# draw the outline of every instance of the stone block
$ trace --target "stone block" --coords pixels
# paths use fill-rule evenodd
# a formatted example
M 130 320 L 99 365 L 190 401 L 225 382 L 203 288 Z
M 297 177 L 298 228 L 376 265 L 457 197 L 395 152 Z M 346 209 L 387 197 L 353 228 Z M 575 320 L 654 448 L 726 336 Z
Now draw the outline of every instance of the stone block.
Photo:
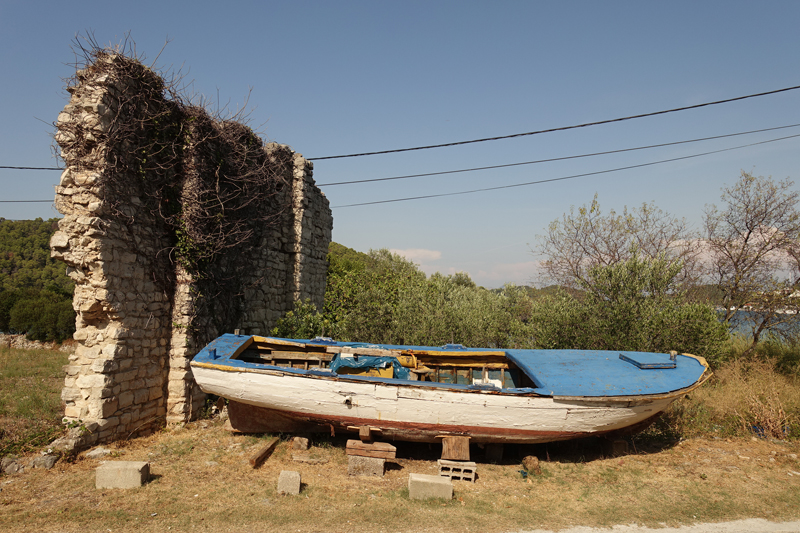
M 19 461 L 19 457 L 14 455 L 9 455 L 0 459 L 0 472 L 11 473 L 17 473 L 16 466 L 13 466 L 20 462 Z
M 603 450 L 605 455 L 614 457 L 619 456 L 628 455 L 628 445 L 627 441 L 618 439 L 619 440 L 603 439 Z
M 89 459 L 99 459 L 111 454 L 114 453 L 113 450 L 102 447 L 98 447 L 90 451 L 85 454 L 85 457 Z
M 129 391 L 124 391 L 119 396 L 119 403 L 118 405 L 120 409 L 128 406 L 133 403 L 134 396 L 133 392 Z
M 140 487 L 149 480 L 150 472 L 150 466 L 148 462 L 134 461 L 114 461 L 102 464 L 96 470 L 96 488 L 100 489 L 109 488 L 119 488 L 123 489 Z
M 94 388 L 101 388 L 105 386 L 107 379 L 106 375 L 98 374 L 91 374 L 89 375 L 81 375 L 76 381 L 76 386 L 83 389 Z
M 134 395 L 134 404 L 140 405 L 148 401 L 149 394 L 149 390 L 136 387 L 136 385 L 143 385 L 143 381 L 142 383 L 135 383 L 131 385 L 135 390 Z
M 53 468 L 53 467 L 60 457 L 56 455 L 45 455 L 36 457 L 31 461 L 30 466 L 33 468 L 40 468 L 48 470 Z
M 114 372 L 118 368 L 118 364 L 115 361 L 111 360 L 96 359 L 91 366 L 91 371 L 102 374 L 106 374 Z M 105 356 L 106 348 L 114 348 L 116 347 L 112 345 L 108 345 L 102 350 Z
M 80 390 L 75 388 L 71 388 L 67 386 L 64 387 L 66 388 L 62 389 L 61 398 L 64 402 L 74 402 L 82 398 L 82 394 Z
M 301 476 L 299 472 L 293 471 L 281 471 L 278 482 L 277 491 L 280 494 L 296 495 L 300 493 L 301 483 Z
M 355 476 L 377 476 L 382 477 L 384 476 L 385 464 L 386 459 L 380 458 L 348 455 L 348 475 Z
M 118 399 L 114 399 L 110 401 L 104 401 L 102 405 L 102 417 L 107 418 L 117 412 L 118 406 Z
M 292 450 L 299 450 L 304 451 L 309 449 L 309 438 L 299 437 L 295 436 L 292 440 Z
M 79 419 L 85 417 L 88 411 L 85 406 L 70 405 L 65 406 L 65 412 L 64 416 L 68 418 L 74 418 Z
M 411 473 L 409 477 L 408 487 L 409 491 L 409 497 L 412 499 L 421 499 L 440 498 L 450 500 L 453 496 L 453 486 L 451 481 L 447 477 Z
M 82 367 L 79 365 L 66 365 L 62 367 L 62 371 L 66 373 L 66 374 L 70 376 L 74 376 L 78 374 L 80 371 Z

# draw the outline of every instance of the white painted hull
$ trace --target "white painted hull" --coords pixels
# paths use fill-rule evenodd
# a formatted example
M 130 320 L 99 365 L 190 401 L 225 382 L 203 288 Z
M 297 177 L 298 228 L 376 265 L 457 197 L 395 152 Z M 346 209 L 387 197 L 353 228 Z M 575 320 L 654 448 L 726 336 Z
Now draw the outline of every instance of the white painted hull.
M 360 426 L 379 428 L 383 438 L 433 442 L 438 435 L 469 435 L 474 442 L 546 442 L 615 432 L 645 422 L 666 408 L 682 391 L 653 396 L 574 398 L 512 394 L 493 391 L 450 389 L 405 383 L 395 384 L 301 375 L 272 370 L 244 371 L 192 364 L 194 376 L 204 392 L 221 396 L 234 401 L 266 409 L 281 416 L 302 423 L 311 423 L 339 431 Z

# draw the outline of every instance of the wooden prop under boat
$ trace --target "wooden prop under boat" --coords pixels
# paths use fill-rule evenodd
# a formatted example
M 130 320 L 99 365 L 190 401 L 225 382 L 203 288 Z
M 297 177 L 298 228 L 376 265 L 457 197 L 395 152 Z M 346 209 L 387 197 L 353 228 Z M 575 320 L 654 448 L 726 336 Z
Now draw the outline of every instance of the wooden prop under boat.
M 244 432 L 349 431 L 367 427 L 384 439 L 431 442 L 445 436 L 468 436 L 476 443 L 526 443 L 555 441 L 643 428 L 675 399 L 697 387 L 711 375 L 704 358 L 687 354 L 576 350 L 475 349 L 452 344 L 441 347 L 374 345 L 332 341 L 328 339 L 298 340 L 225 334 L 201 350 L 190 363 L 195 379 L 204 392 L 227 398 L 232 429 Z

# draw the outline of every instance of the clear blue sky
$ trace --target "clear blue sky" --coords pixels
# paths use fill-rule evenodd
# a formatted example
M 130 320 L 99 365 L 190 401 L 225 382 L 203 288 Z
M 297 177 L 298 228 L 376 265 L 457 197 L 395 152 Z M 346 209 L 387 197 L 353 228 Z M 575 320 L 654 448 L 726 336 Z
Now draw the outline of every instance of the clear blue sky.
M 62 79 L 73 74 L 71 41 L 90 31 L 101 44 L 117 44 L 129 31 L 138 53 L 153 61 L 167 39 L 171 40 L 155 64 L 164 71 L 181 70 L 192 83 L 187 90 L 235 110 L 249 99 L 250 125 L 266 139 L 287 144 L 308 158 L 427 145 L 518 133 L 645 113 L 800 85 L 800 2 L 681 1 L 663 2 L 412 2 L 149 2 L 41 2 L 1 0 L 0 9 L 0 166 L 54 166 L 52 124 L 68 99 Z M 628 153 L 486 171 L 354 185 L 322 187 L 334 208 L 333 240 L 360 251 L 381 248 L 403 251 L 429 273 L 465 271 L 486 287 L 529 282 L 536 278 L 538 257 L 530 251 L 551 220 L 597 195 L 604 211 L 649 202 L 700 227 L 704 205 L 719 202 L 720 188 L 735 182 L 742 169 L 766 176 L 799 179 L 797 138 L 692 159 L 564 181 L 475 194 L 346 208 L 336 206 L 550 179 L 716 150 L 800 133 L 800 127 L 739 137 Z M 314 175 L 318 184 L 504 164 L 669 142 L 800 123 L 800 89 L 755 99 L 590 128 L 434 150 L 316 162 Z M 0 200 L 52 200 L 59 172 L 0 170 Z M 15 219 L 60 216 L 46 203 L 0 203 L 0 217 Z

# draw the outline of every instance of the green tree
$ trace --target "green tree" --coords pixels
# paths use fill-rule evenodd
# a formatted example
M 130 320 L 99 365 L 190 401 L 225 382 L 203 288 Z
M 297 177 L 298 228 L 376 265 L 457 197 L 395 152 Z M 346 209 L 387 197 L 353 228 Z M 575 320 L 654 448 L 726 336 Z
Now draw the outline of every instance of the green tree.
M 22 333 L 35 340 L 63 340 L 75 331 L 75 313 L 71 305 L 74 283 L 66 276 L 64 265 L 50 257 L 49 241 L 58 226 L 56 218 L 45 221 L 41 219 L 14 221 L 0 219 L 0 331 Z
M 439 345 L 452 342 L 473 346 L 504 347 L 525 345 L 531 337 L 522 315 L 530 310 L 528 292 L 515 287 L 507 287 L 499 291 L 490 291 L 477 286 L 465 272 L 447 276 L 435 274 L 429 278 L 411 261 L 385 250 L 371 251 L 366 255 L 342 246 L 332 244 L 329 255 L 329 266 L 324 310 L 319 312 L 308 302 L 296 302 L 294 310 L 284 316 L 273 331 L 275 335 L 297 338 L 307 338 L 323 334 L 342 340 L 394 344 Z
M 710 305 L 688 302 L 685 292 L 681 290 L 679 276 L 683 265 L 663 257 L 643 258 L 635 248 L 628 259 L 612 265 L 591 267 L 579 286 L 585 293 L 580 299 L 564 294 L 554 297 L 548 297 L 536 301 L 532 320 L 536 345 L 542 348 L 563 348 L 667 352 L 673 350 L 701 355 L 713 360 L 721 354 L 728 333 Z
M 31 340 L 63 342 L 66 338 L 70 337 L 75 330 L 75 316 L 71 300 L 66 300 L 53 293 L 46 291 L 40 291 L 18 300 L 10 310 L 9 329 L 18 332 L 25 333 L 27 338 Z
M 71 295 L 75 284 L 66 276 L 64 264 L 50 257 L 49 241 L 57 227 L 57 218 L 44 221 L 40 218 L 29 220 L 12 221 L 0 218 L 0 289 L 10 290 L 31 288 L 41 290 L 48 288 L 57 288 L 57 292 Z
M 319 336 L 335 338 L 340 337 L 337 325 L 317 311 L 316 307 L 309 299 L 305 301 L 295 301 L 293 310 L 287 312 L 283 317 L 278 320 L 276 327 L 271 330 L 271 334 L 278 337 L 300 339 L 311 339 Z
M 10 332 L 10 316 L 11 310 L 17 302 L 22 296 L 22 292 L 15 290 L 0 290 L 0 332 Z

